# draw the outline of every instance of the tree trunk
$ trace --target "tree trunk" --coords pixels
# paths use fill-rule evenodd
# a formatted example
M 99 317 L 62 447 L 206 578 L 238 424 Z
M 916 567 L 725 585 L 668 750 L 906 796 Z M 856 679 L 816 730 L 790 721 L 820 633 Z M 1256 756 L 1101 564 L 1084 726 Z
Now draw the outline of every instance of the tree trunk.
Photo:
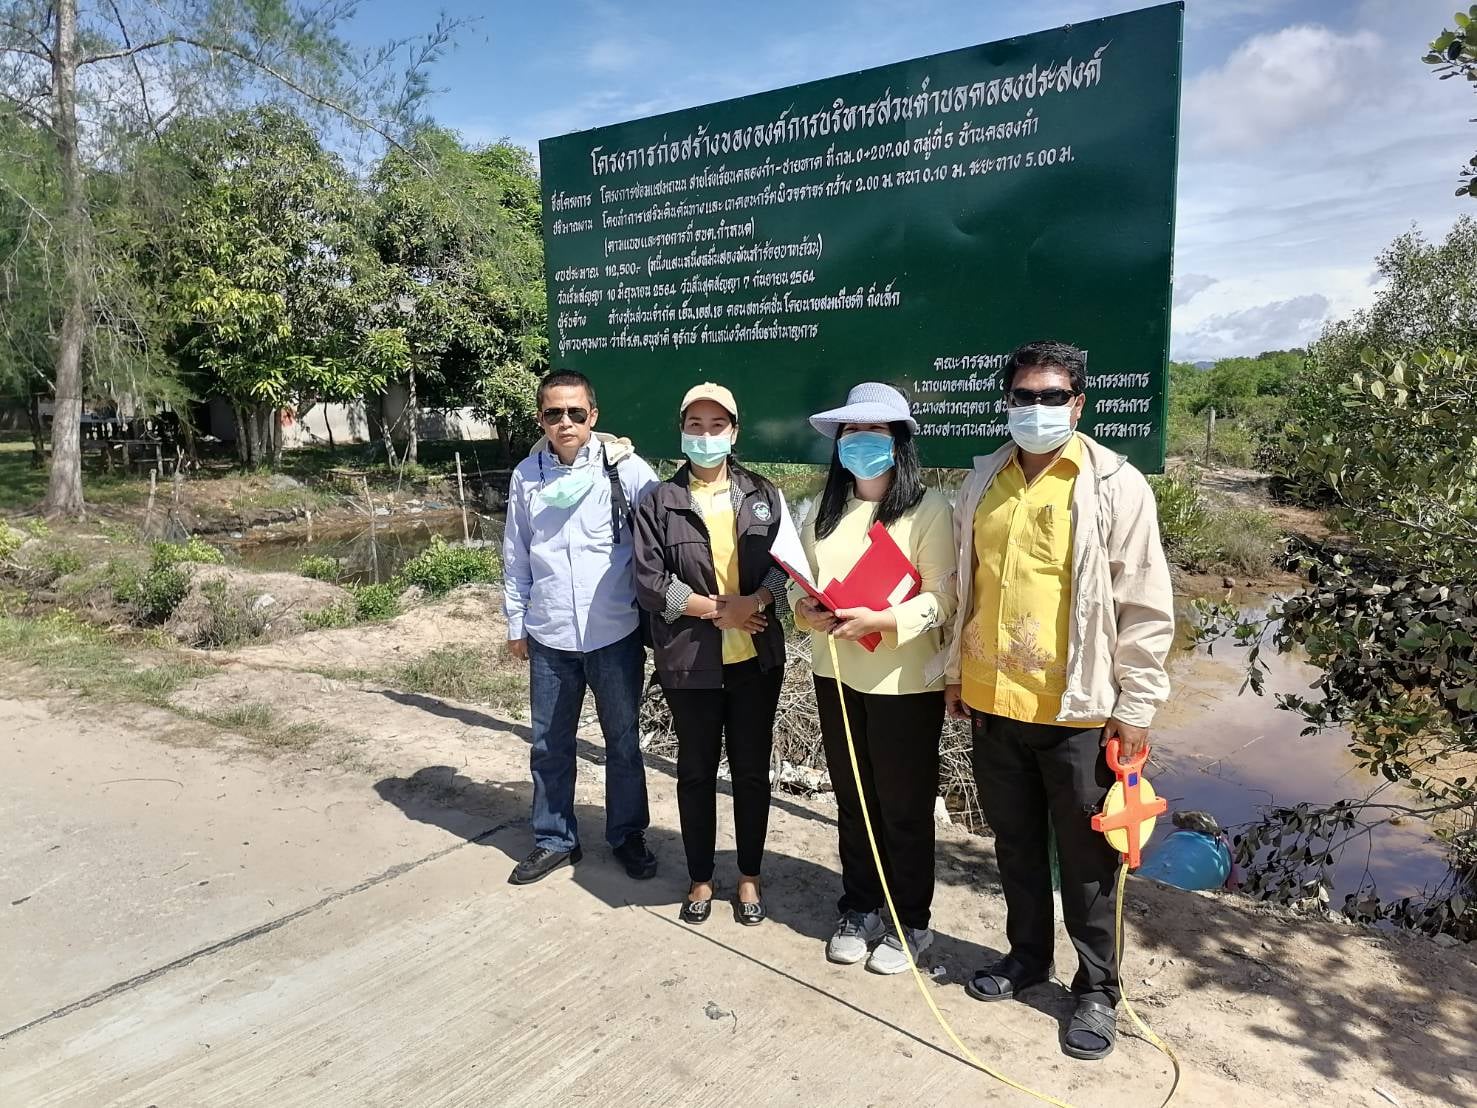
M 179 430 L 184 456 L 189 462 L 192 467 L 199 467 L 199 461 L 198 446 L 192 421 L 187 412 L 182 414 L 179 423 Z
M 393 423 L 386 417 L 384 409 L 388 394 L 381 394 L 379 401 L 380 412 L 379 427 L 386 451 L 386 462 L 388 466 L 393 467 L 397 465 L 397 452 L 394 445 L 393 436 Z
M 268 409 L 266 405 L 258 404 L 253 406 L 253 439 L 252 462 L 253 468 L 261 468 L 269 464 L 269 454 L 271 446 L 271 430 L 268 418 Z
M 77 28 L 77 0 L 56 0 L 57 29 L 53 49 L 53 126 L 56 134 L 64 206 L 63 225 L 63 306 L 55 369 L 55 406 L 52 430 L 52 463 L 43 510 L 47 516 L 85 517 L 81 472 L 80 420 L 82 413 L 82 358 L 86 327 L 86 214 L 76 112 Z
M 275 470 L 281 467 L 283 447 L 283 431 L 281 410 L 272 406 L 268 411 L 271 459 L 271 465 Z
M 408 374 L 408 385 L 407 402 L 404 417 L 407 421 L 407 439 L 404 460 L 409 465 L 418 464 L 418 412 L 415 371 L 411 369 Z
M 38 393 L 32 392 L 29 397 L 27 408 L 27 416 L 33 443 L 32 464 L 33 468 L 42 468 L 45 464 L 45 445 L 44 430 L 40 412 L 40 397 Z
M 250 446 L 248 426 L 248 417 L 241 405 L 233 402 L 231 406 L 236 430 L 236 444 L 238 459 L 243 470 L 250 468 Z

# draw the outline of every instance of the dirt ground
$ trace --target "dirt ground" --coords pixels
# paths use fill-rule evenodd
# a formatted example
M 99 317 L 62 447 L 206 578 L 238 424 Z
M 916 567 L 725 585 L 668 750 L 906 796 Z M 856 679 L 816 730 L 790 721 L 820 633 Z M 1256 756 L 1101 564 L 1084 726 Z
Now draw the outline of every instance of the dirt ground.
M 697 929 L 675 921 L 684 883 L 671 762 L 649 760 L 653 844 L 663 867 L 654 882 L 628 882 L 602 844 L 599 730 L 586 730 L 578 795 L 586 860 L 529 889 L 505 884 L 511 865 L 529 849 L 528 725 L 483 708 L 323 674 L 400 662 L 444 645 L 492 645 L 502 636 L 492 591 L 476 591 L 385 625 L 316 633 L 240 651 L 175 696 L 180 709 L 269 702 L 286 723 L 317 723 L 327 730 L 307 751 L 265 759 L 248 742 L 207 737 L 178 714 L 150 707 L 107 711 L 55 695 L 42 672 L 0 671 L 0 827 L 9 845 L 0 864 L 5 957 L 0 960 L 0 1103 L 20 1105 L 302 1105 L 795 1104 L 799 1105 L 1033 1103 L 955 1060 L 910 980 L 828 965 L 822 952 L 839 890 L 833 807 L 776 796 L 765 874 L 771 921 L 747 930 L 722 911 Z M 1177 1105 L 1477 1104 L 1477 966 L 1465 949 L 1279 914 L 1232 897 L 1188 894 L 1130 882 L 1126 981 L 1144 1016 L 1174 1045 L 1186 1067 Z M 1058 1050 L 1069 1001 L 1059 983 L 1028 992 L 1024 1002 L 987 1006 L 968 999 L 961 983 L 1000 949 L 1004 920 L 990 841 L 948 827 L 939 833 L 934 998 L 984 1059 L 1075 1105 L 1155 1105 L 1168 1088 L 1168 1064 L 1149 1045 L 1125 1035 L 1107 1063 L 1075 1063 Z M 720 853 L 720 894 L 733 892 L 733 853 Z M 720 849 L 731 843 L 731 819 L 720 799 Z M 1057 965 L 1070 977 L 1070 947 L 1061 939 Z

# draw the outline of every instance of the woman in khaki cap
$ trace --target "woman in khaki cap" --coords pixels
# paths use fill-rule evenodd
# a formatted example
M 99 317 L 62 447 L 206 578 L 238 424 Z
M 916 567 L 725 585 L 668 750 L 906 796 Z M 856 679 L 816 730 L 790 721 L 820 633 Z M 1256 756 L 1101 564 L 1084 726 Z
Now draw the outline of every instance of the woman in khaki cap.
M 786 604 L 785 575 L 774 564 L 771 551 L 795 565 L 804 557 L 783 496 L 773 484 L 730 457 L 739 429 L 738 405 L 728 388 L 707 382 L 688 390 L 680 406 L 681 448 L 688 463 L 645 497 L 635 517 L 637 602 L 649 612 L 656 672 L 670 708 L 678 738 L 678 806 L 691 885 L 680 914 L 685 923 L 702 924 L 710 915 L 713 890 L 718 765 L 726 747 L 731 772 L 739 879 L 735 911 L 740 922 L 752 926 L 765 920 L 760 875 L 770 802 L 769 770 L 775 717 L 785 666 L 784 630 L 772 608 Z

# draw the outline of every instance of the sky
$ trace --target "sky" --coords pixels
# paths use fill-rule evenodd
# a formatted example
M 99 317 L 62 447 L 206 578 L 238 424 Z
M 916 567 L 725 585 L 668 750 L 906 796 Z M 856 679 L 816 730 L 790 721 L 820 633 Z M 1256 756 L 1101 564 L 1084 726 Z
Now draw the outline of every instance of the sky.
M 1187 0 L 1171 356 L 1181 360 L 1209 360 L 1307 344 L 1325 324 L 1367 305 L 1378 290 L 1375 257 L 1398 235 L 1417 227 L 1428 239 L 1440 239 L 1460 214 L 1477 214 L 1477 201 L 1454 196 L 1458 169 L 1477 148 L 1477 98 L 1465 81 L 1439 81 L 1421 61 L 1427 43 L 1450 21 L 1457 0 Z M 506 0 L 494 6 L 449 0 L 444 15 L 459 21 L 454 48 L 432 71 L 431 114 L 474 144 L 508 138 L 535 151 L 544 138 L 1144 7 L 1107 0 L 622 0 Z M 354 24 L 352 39 L 366 46 L 424 31 L 436 20 L 436 8 L 367 0 Z

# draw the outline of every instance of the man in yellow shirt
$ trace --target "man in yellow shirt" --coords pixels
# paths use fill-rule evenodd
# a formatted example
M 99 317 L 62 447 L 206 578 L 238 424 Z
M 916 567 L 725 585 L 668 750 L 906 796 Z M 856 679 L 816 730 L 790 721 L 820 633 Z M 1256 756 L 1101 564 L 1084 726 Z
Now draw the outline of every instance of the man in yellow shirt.
M 1154 712 L 1169 694 L 1164 662 L 1173 639 L 1173 601 L 1152 492 L 1143 476 L 1122 458 L 1075 430 L 1085 407 L 1086 354 L 1063 343 L 1041 342 L 1016 349 L 1003 372 L 1011 443 L 977 463 L 956 504 L 959 602 L 947 665 L 946 699 L 951 715 L 972 720 L 974 770 L 984 814 L 993 831 L 1007 911 L 1008 955 L 967 982 L 969 995 L 984 1001 L 1009 999 L 1053 974 L 1054 922 L 1048 839 L 1053 829 L 1057 840 L 1064 922 L 1080 962 L 1072 986 L 1078 1004 L 1063 1045 L 1071 1057 L 1098 1060 L 1114 1050 L 1120 989 L 1114 947 L 1114 882 L 1119 856 L 1089 822 L 1113 781 L 1102 749 L 1109 737 L 1118 739 L 1126 759 L 1145 747 Z

